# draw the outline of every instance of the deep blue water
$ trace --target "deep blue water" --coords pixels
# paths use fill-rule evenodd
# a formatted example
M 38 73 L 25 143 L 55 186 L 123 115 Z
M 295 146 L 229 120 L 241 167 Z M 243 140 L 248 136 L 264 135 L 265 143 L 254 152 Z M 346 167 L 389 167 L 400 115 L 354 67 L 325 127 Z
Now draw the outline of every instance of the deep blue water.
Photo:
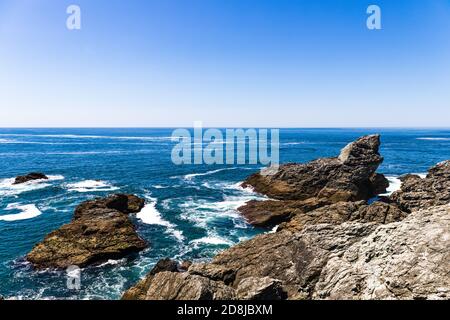
M 264 231 L 251 228 L 235 211 L 238 206 L 259 196 L 238 187 L 238 183 L 261 166 L 246 165 L 207 165 L 175 166 L 170 159 L 174 143 L 170 138 L 172 129 L 0 129 L 0 295 L 22 298 L 50 298 L 117 299 L 123 291 L 145 275 L 159 258 L 170 257 L 178 259 L 207 260 L 219 251 Z M 116 192 L 129 192 L 145 197 L 148 202 L 143 220 L 133 216 L 139 234 L 151 243 L 150 248 L 135 256 L 84 269 L 82 273 L 82 291 L 76 292 L 67 291 L 65 273 L 53 271 L 35 272 L 22 257 L 49 232 L 70 221 L 74 207 L 82 201 Z M 393 177 L 406 173 L 425 173 L 429 167 L 443 160 L 450 159 L 450 130 L 374 129 L 282 129 L 280 133 L 280 162 L 304 162 L 320 157 L 337 155 L 340 149 L 359 136 L 371 133 L 382 133 L 382 153 L 385 160 L 379 171 Z M 11 178 L 32 171 L 41 171 L 50 176 L 51 180 L 13 187 Z

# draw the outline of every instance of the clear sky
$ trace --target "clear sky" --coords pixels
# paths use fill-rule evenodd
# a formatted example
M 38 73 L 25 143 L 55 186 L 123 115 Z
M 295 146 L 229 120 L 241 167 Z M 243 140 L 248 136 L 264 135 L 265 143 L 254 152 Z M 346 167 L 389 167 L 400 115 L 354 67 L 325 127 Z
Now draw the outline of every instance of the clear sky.
M 202 121 L 206 127 L 309 127 L 450 126 L 450 0 L 370 0 L 132 0 L 128 1 L 118 0 L 0 0 L 0 127 L 153 127 L 173 127 L 192 126 L 194 121 Z M 366 28 L 366 9 L 371 4 L 378 4 L 382 11 L 382 30 L 371 31 Z M 66 9 L 71 3 L 81 6 L 81 31 L 69 31 L 66 27 Z

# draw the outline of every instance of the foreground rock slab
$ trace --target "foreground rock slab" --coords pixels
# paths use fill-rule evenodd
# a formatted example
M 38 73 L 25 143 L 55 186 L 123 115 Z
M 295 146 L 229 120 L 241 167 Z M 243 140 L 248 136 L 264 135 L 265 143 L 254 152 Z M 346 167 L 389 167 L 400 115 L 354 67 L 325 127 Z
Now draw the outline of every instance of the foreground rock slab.
M 449 275 L 450 257 L 450 205 L 422 210 L 411 215 L 403 221 L 384 225 L 379 227 L 367 237 L 351 246 L 338 255 L 333 255 L 322 270 L 319 279 L 316 283 L 312 297 L 320 299 L 450 299 L 450 279 Z
M 144 205 L 144 200 L 133 195 L 118 194 L 109 197 L 85 202 L 76 207 L 72 221 L 46 236 L 43 241 L 35 246 L 26 258 L 37 268 L 65 268 L 72 265 L 83 267 L 111 259 L 121 258 L 131 253 L 139 251 L 147 247 L 146 242 L 138 236 L 127 214 L 140 212 Z
M 192 264 L 186 273 L 164 271 L 148 277 L 129 290 L 131 299 L 265 299 L 409 299 L 448 299 L 450 294 L 450 278 L 447 273 L 450 262 L 450 205 L 416 211 L 401 221 L 384 224 L 376 222 L 346 222 L 336 225 L 325 223 L 306 225 L 298 231 L 287 228 L 279 232 L 260 235 L 248 241 L 243 242 L 219 254 L 210 263 Z M 373 216 L 387 218 L 386 213 L 391 210 L 383 204 L 370 209 L 381 213 Z

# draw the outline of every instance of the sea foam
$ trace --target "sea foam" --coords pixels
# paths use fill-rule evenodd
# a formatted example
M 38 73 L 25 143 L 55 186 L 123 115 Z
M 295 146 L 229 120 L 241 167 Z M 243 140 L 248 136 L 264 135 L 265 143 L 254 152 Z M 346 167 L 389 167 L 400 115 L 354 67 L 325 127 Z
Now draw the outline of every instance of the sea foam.
M 75 183 L 71 183 L 66 185 L 67 190 L 69 191 L 73 191 L 82 193 L 91 192 L 97 192 L 114 191 L 120 189 L 119 187 L 116 187 L 109 183 L 104 181 L 98 180 L 86 180 Z
M 5 221 L 9 222 L 23 220 L 31 219 L 36 217 L 42 214 L 42 213 L 34 204 L 22 205 L 17 203 L 13 203 L 8 205 L 5 210 L 17 210 L 21 211 L 20 213 L 0 216 L 0 221 Z
M 150 202 L 146 204 L 142 210 L 136 214 L 136 218 L 140 219 L 144 224 L 154 225 L 158 225 L 163 226 L 167 228 L 167 232 L 174 236 L 178 241 L 182 241 L 185 239 L 181 231 L 176 229 L 176 226 L 168 221 L 163 219 L 160 212 L 157 210 L 156 205 L 157 203 L 155 198 L 149 198 Z

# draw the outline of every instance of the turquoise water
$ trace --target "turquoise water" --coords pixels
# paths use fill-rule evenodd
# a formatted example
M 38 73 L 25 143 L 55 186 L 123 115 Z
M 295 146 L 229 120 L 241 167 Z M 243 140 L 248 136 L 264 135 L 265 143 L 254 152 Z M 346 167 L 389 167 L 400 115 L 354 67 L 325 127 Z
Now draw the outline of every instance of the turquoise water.
M 0 295 L 31 299 L 77 298 L 86 299 L 118 299 L 123 291 L 145 275 L 160 258 L 169 257 L 178 259 L 207 260 L 220 250 L 265 231 L 252 228 L 237 214 L 236 208 L 249 200 L 261 197 L 239 187 L 239 182 L 261 166 L 251 165 L 203 165 L 175 166 L 170 159 L 174 143 L 170 138 L 173 129 L 0 129 Z M 67 289 L 65 273 L 60 271 L 34 271 L 22 257 L 49 232 L 70 221 L 74 207 L 82 201 L 115 192 L 134 193 L 146 198 L 148 204 L 142 217 L 133 217 L 138 233 L 150 243 L 150 248 L 136 255 L 82 270 L 82 291 L 76 292 Z M 382 133 L 382 153 L 386 160 L 378 171 L 388 175 L 395 189 L 399 181 L 394 178 L 405 173 L 425 173 L 428 168 L 436 163 L 450 158 L 450 130 L 402 129 L 282 129 L 280 133 L 280 162 L 304 162 L 320 157 L 335 156 L 344 145 L 362 135 L 372 133 Z M 42 171 L 50 177 L 49 181 L 12 186 L 12 177 L 32 171 Z

